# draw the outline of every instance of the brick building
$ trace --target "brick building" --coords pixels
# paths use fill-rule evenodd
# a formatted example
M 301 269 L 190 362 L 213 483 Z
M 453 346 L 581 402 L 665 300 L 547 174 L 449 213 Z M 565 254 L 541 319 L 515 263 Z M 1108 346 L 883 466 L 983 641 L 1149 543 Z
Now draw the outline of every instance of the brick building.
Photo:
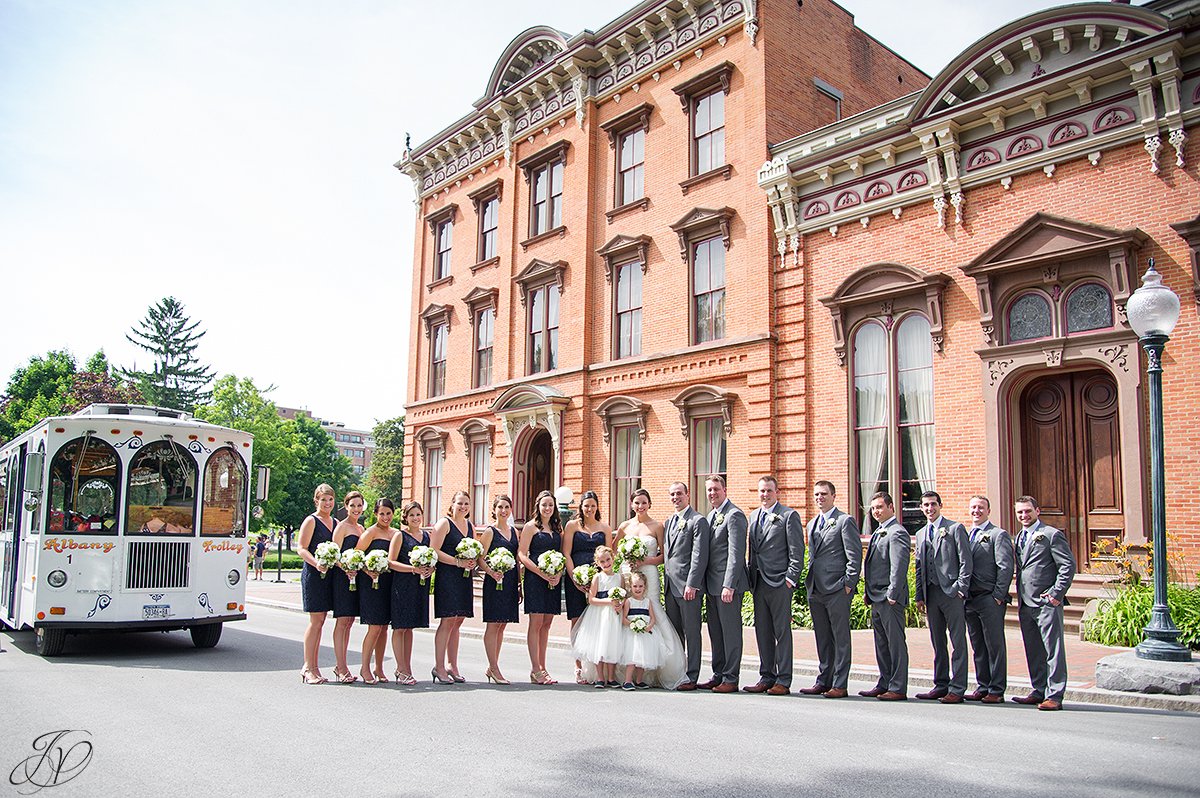
M 776 268 L 769 211 L 756 177 L 771 144 L 905 95 L 927 84 L 927 76 L 860 30 L 849 13 L 829 0 L 647 0 L 599 30 L 571 36 L 544 26 L 524 31 L 503 51 L 474 110 L 406 154 L 396 166 L 415 181 L 420 221 L 413 266 L 414 290 L 406 429 L 405 481 L 427 505 L 427 517 L 443 512 L 450 492 L 463 487 L 473 493 L 475 518 L 485 518 L 490 494 L 511 493 L 518 519 L 526 517 L 536 492 L 562 485 L 599 491 L 606 517 L 626 517 L 629 491 L 643 483 L 659 498 L 673 479 L 690 480 L 695 495 L 708 472 L 729 473 L 736 501 L 751 501 L 753 475 L 780 469 L 806 479 L 804 426 L 780 428 L 777 419 L 787 400 L 777 388 L 779 376 L 803 369 L 804 353 L 779 347 L 780 312 L 803 324 L 802 298 L 786 309 L 773 306 L 777 282 L 793 276 Z M 809 489 L 796 483 L 789 499 L 801 506 Z
M 330 421 L 313 416 L 308 410 L 288 407 L 278 407 L 277 412 L 283 419 L 294 419 L 299 414 L 307 415 L 317 421 L 333 440 L 338 452 L 350 461 L 353 472 L 357 475 L 362 476 L 369 470 L 375 448 L 372 431 L 349 428 L 342 422 Z
M 904 498 L 905 523 L 918 525 L 920 490 L 940 489 L 951 517 L 962 518 L 971 493 L 989 494 L 999 523 L 1013 529 L 1012 499 L 1026 491 L 1041 498 L 1044 519 L 1067 530 L 1081 566 L 1095 565 L 1092 552 L 1115 540 L 1144 545 L 1149 535 L 1148 433 L 1145 358 L 1123 312 L 1151 257 L 1182 303 L 1182 314 L 1164 359 L 1168 524 L 1193 572 L 1200 561 L 1200 541 L 1189 500 L 1200 464 L 1199 249 L 1200 241 L 1199 154 L 1192 129 L 1200 113 L 1200 3 L 1172 1 L 1135 6 L 1095 2 L 1061 7 L 1020 18 L 970 46 L 923 89 L 775 145 L 758 175 L 772 213 L 777 354 L 772 439 L 779 442 L 771 466 L 791 485 L 825 476 L 847 486 L 842 505 L 862 518 L 865 499 L 881 486 Z

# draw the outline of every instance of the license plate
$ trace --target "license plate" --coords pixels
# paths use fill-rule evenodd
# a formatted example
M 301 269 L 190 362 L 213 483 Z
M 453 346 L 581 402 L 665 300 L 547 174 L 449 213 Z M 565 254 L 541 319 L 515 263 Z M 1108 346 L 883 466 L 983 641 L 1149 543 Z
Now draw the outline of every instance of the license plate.
M 143 619 L 169 619 L 170 605 L 143 605 Z

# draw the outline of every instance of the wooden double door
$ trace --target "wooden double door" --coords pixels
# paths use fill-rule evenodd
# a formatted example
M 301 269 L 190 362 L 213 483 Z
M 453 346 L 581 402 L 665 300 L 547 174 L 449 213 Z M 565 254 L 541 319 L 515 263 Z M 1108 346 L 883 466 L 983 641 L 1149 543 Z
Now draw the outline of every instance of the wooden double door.
M 1105 371 L 1093 370 L 1050 375 L 1036 379 L 1023 392 L 1020 399 L 1021 429 L 1021 473 L 1013 495 L 1029 494 L 1040 500 L 1042 522 L 1066 531 L 1081 570 L 1089 563 L 1093 545 L 1099 540 L 1124 538 L 1124 512 L 1122 490 L 1122 465 L 1117 384 Z

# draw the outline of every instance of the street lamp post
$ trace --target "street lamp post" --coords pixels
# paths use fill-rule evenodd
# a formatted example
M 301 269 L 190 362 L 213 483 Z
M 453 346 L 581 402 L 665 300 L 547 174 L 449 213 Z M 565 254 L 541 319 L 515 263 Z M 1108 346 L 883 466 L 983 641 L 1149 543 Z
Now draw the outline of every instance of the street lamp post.
M 1147 355 L 1147 373 L 1149 384 L 1150 445 L 1154 601 L 1149 623 L 1144 629 L 1144 639 L 1136 648 L 1136 655 L 1142 659 L 1172 662 L 1187 662 L 1191 660 L 1191 651 L 1178 642 L 1180 634 L 1171 617 L 1167 596 L 1167 579 L 1164 433 L 1162 397 L 1162 354 L 1179 317 L 1180 300 L 1163 282 L 1151 257 L 1141 285 L 1133 294 L 1126 304 L 1127 317 Z

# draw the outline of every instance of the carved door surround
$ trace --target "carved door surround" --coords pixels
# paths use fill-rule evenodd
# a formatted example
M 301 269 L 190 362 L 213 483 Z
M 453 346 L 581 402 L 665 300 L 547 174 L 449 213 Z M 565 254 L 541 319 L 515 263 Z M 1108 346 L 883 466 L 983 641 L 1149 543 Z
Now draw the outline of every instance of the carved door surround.
M 1013 528 L 1012 500 L 1025 489 L 1022 446 L 1023 398 L 1029 385 L 1050 374 L 1099 369 L 1111 375 L 1116 387 L 1116 431 L 1123 456 L 1119 478 L 1126 542 L 1145 543 L 1144 467 L 1143 410 L 1139 341 L 1125 320 L 1124 308 L 1132 289 L 1138 251 L 1148 237 L 1138 229 L 1121 231 L 1038 213 L 961 269 L 977 281 L 983 344 L 976 352 L 981 357 L 981 388 L 984 401 L 988 493 L 1000 514 L 1000 524 Z M 1053 300 L 1054 312 L 1061 314 L 1060 300 L 1081 282 L 1102 283 L 1112 296 L 1115 312 L 1112 328 L 1067 335 L 1063 324 L 1057 323 L 1049 336 L 1010 344 L 1005 326 L 1007 309 L 1013 299 L 1034 289 Z M 1086 561 L 1086 552 L 1076 552 L 1081 562 Z
M 534 441 L 543 431 L 548 434 L 551 459 L 548 472 L 552 490 L 562 483 L 562 442 L 563 414 L 571 400 L 554 387 L 543 384 L 519 384 L 506 389 L 494 402 L 491 409 L 500 421 L 508 452 L 509 484 L 512 488 L 514 502 L 524 503 L 525 493 L 522 486 L 528 486 L 530 461 L 518 463 L 520 453 L 527 453 Z M 528 517 L 520 511 L 530 508 L 514 507 L 514 517 L 523 520 Z

